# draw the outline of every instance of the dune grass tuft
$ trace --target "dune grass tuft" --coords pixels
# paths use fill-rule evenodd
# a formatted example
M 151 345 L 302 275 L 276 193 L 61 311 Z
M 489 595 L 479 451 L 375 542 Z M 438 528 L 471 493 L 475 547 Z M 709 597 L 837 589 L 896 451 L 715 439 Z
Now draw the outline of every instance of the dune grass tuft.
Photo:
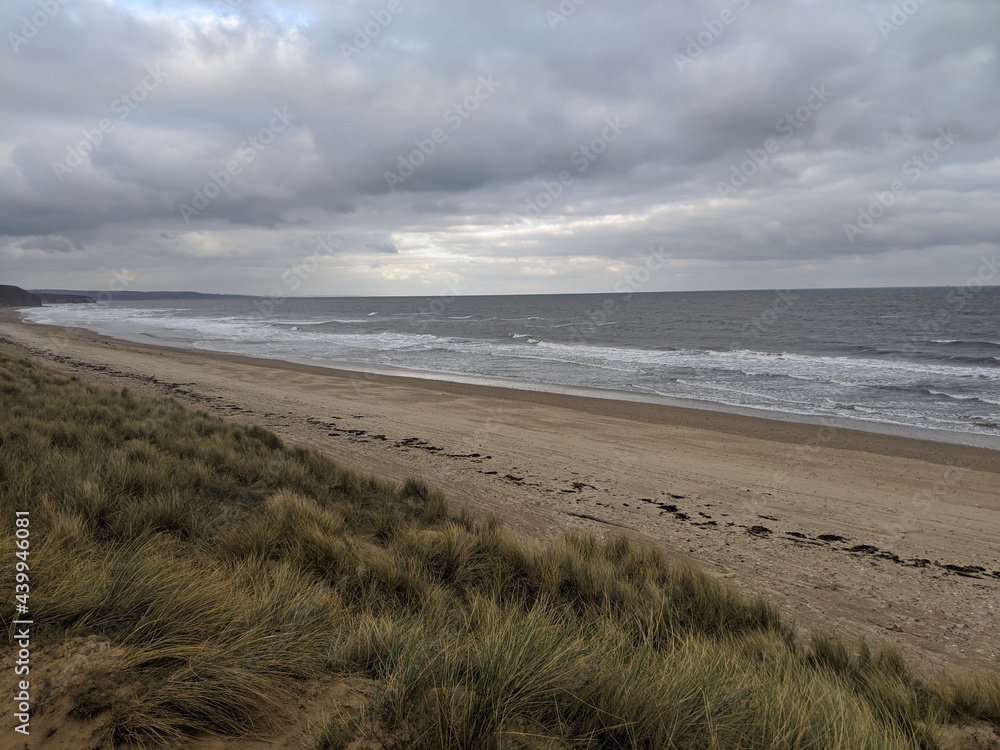
M 48 640 L 97 635 L 120 651 L 113 686 L 80 686 L 75 716 L 105 718 L 105 746 L 172 747 L 204 734 L 240 736 L 280 729 L 304 682 L 364 677 L 379 686 L 362 708 L 345 706 L 314 726 L 305 741 L 318 750 L 345 747 L 358 740 L 412 748 L 936 748 L 939 728 L 953 723 L 1000 720 L 1000 681 L 994 676 L 949 676 L 930 683 L 915 678 L 897 652 L 818 633 L 803 647 L 773 607 L 738 595 L 693 567 L 675 564 L 660 551 L 625 539 L 572 535 L 547 544 L 517 536 L 497 522 L 451 511 L 442 496 L 417 479 L 399 485 L 349 471 L 315 452 L 287 445 L 264 428 L 233 425 L 177 404 L 65 379 L 27 361 L 0 355 L 0 517 L 10 526 L 16 509 L 32 512 L 32 612 Z M 0 556 L 11 559 L 14 535 L 2 535 Z M 0 572 L 0 587 L 11 592 L 9 565 Z M 6 627 L 13 619 L 12 598 L 1 612 Z

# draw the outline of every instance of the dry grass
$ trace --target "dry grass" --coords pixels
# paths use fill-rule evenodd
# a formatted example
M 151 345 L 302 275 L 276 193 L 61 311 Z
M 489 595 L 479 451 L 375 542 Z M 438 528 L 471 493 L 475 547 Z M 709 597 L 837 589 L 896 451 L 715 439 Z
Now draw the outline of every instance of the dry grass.
M 934 748 L 942 725 L 975 720 L 1000 721 L 1000 680 L 994 677 L 951 677 L 932 684 L 915 679 L 897 653 L 818 635 L 803 649 L 772 607 L 744 599 L 697 570 L 673 564 L 659 551 L 624 540 L 572 535 L 547 545 L 517 536 L 497 523 L 450 512 L 443 498 L 416 480 L 400 486 L 350 472 L 314 452 L 288 447 L 264 428 L 235 426 L 178 405 L 64 379 L 25 361 L 0 356 L 0 516 L 9 527 L 15 510 L 31 510 L 33 615 L 48 640 L 97 634 L 124 650 L 116 688 L 101 696 L 83 690 L 78 713 L 107 715 L 106 745 L 169 746 L 206 733 L 230 735 L 269 731 L 305 679 L 354 674 L 374 679 L 380 687 L 363 710 L 343 710 L 313 728 L 311 744 L 319 750 L 338 748 L 365 737 L 387 746 L 426 748 Z M 0 539 L 0 555 L 11 560 L 13 533 Z M 9 565 L 0 575 L 1 590 L 11 592 Z M 2 609 L 5 625 L 12 619 L 12 599 Z

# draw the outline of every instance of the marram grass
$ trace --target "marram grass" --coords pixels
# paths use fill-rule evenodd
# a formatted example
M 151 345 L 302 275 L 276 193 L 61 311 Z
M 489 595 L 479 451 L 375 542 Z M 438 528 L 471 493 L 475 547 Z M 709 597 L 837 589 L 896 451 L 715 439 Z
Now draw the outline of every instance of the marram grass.
M 672 562 L 659 551 L 619 538 L 603 541 L 575 534 L 547 544 L 517 536 L 499 523 L 450 511 L 442 497 L 415 479 L 402 486 L 351 472 L 315 452 L 287 446 L 261 427 L 242 427 L 160 400 L 67 379 L 31 363 L 0 355 L 0 515 L 4 520 L 0 557 L 13 560 L 13 512 L 30 509 L 32 534 L 32 613 L 47 641 L 98 635 L 122 653 L 106 690 L 80 690 L 74 716 L 106 716 L 105 746 L 175 747 L 207 733 L 233 736 L 274 731 L 306 679 L 367 678 L 377 687 L 362 708 L 342 707 L 314 725 L 305 742 L 317 750 L 345 747 L 358 739 L 407 748 L 830 748 L 882 750 L 938 747 L 938 730 L 951 723 L 1000 720 L 1000 680 L 992 676 L 950 677 L 931 683 L 914 678 L 898 653 L 819 634 L 804 648 L 771 606 L 743 598 L 696 569 Z M 0 590 L 12 592 L 10 565 L 1 567 Z M 2 611 L 5 626 L 14 618 L 12 597 Z

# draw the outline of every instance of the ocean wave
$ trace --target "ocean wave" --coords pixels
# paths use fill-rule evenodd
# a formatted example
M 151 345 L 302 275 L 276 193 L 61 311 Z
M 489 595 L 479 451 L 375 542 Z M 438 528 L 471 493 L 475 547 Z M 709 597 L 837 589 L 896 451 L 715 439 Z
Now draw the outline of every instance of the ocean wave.
M 967 394 L 956 394 L 935 390 L 928 388 L 924 388 L 919 390 L 925 394 L 948 398 L 960 401 L 970 401 L 992 405 L 1000 406 L 1000 400 L 992 400 L 983 396 Z
M 985 341 L 944 340 L 933 340 L 927 343 L 935 343 L 939 345 L 939 351 L 917 349 L 914 345 L 909 345 L 904 348 L 885 348 L 859 344 L 842 346 L 838 348 L 843 354 L 866 358 L 876 358 L 892 360 L 947 362 L 977 365 L 984 364 L 992 364 L 998 358 L 990 355 L 960 354 L 948 354 L 945 347 L 957 348 L 984 347 L 998 346 L 993 342 Z
M 918 355 L 895 353 L 886 345 L 847 344 L 835 354 L 654 345 L 673 337 L 652 337 L 648 347 L 550 341 L 546 331 L 584 324 L 567 322 L 567 316 L 508 318 L 465 315 L 447 319 L 422 317 L 418 320 L 456 326 L 415 331 L 413 313 L 379 312 L 362 317 L 364 310 L 349 310 L 346 315 L 307 315 L 317 307 L 304 307 L 286 318 L 231 314 L 232 308 L 195 315 L 167 307 L 88 306 L 86 310 L 48 307 L 21 311 L 28 320 L 86 327 L 108 334 L 157 336 L 198 348 L 267 357 L 322 362 L 347 362 L 474 377 L 499 377 L 539 383 L 647 393 L 798 414 L 842 416 L 846 418 L 993 434 L 985 424 L 1000 421 L 1000 370 L 997 357 L 972 357 L 957 347 L 972 345 L 957 339 L 936 341 Z M 520 324 L 504 331 L 504 323 L 496 322 L 478 338 L 462 332 L 480 330 L 478 321 L 518 320 Z
M 316 327 L 328 325 L 343 324 L 359 324 L 364 323 L 366 324 L 374 322 L 369 318 L 332 318 L 323 320 L 287 320 L 275 321 L 273 325 L 281 327 L 289 326 L 310 327 Z
M 962 346 L 989 347 L 1000 348 L 1000 342 L 997 341 L 972 339 L 968 340 L 960 339 L 931 339 L 931 343 L 948 346 Z

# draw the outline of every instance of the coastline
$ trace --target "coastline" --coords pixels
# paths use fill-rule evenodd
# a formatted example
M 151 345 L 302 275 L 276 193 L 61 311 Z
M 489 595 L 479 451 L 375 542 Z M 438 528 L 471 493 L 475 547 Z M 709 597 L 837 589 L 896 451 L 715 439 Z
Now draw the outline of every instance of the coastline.
M 469 378 L 433 373 L 414 373 L 386 368 L 365 370 L 349 367 L 253 356 L 147 342 L 129 338 L 116 337 L 86 329 L 35 323 L 23 319 L 13 310 L 13 315 L 0 313 L 0 323 L 11 322 L 39 332 L 39 340 L 60 339 L 69 334 L 75 337 L 132 345 L 141 350 L 184 353 L 264 368 L 324 375 L 351 381 L 400 383 L 417 388 L 441 391 L 457 396 L 478 395 L 506 400 L 568 408 L 601 416 L 608 416 L 654 424 L 681 426 L 786 443 L 823 445 L 827 447 L 915 459 L 972 469 L 1000 472 L 1000 445 L 988 446 L 989 439 L 962 433 L 944 433 L 932 430 L 888 429 L 889 425 L 873 423 L 871 428 L 855 426 L 844 420 L 807 419 L 805 415 L 759 412 L 711 403 L 687 404 L 676 400 L 647 398 L 625 392 L 616 393 L 582 388 L 552 389 L 541 386 L 471 382 Z M 45 329 L 55 329 L 50 335 Z
M 416 474 L 444 490 L 454 503 L 477 513 L 492 513 L 519 530 L 544 539 L 569 531 L 630 534 L 693 560 L 742 589 L 764 595 L 804 625 L 891 641 L 932 669 L 952 665 L 988 669 L 1000 662 L 1000 623 L 993 610 L 1000 587 L 1000 500 L 996 492 L 1000 452 L 986 448 L 684 407 L 360 372 L 123 341 L 87 331 L 19 322 L 17 312 L 0 314 L 0 345 L 82 378 L 176 398 L 235 420 L 263 424 L 286 440 L 319 449 L 350 467 L 400 480 Z
M 521 391 L 544 392 L 573 397 L 633 402 L 750 417 L 773 421 L 803 424 L 817 428 L 828 427 L 942 443 L 952 443 L 1000 450 L 1000 433 L 982 430 L 996 425 L 987 417 L 966 415 L 944 420 L 931 404 L 925 404 L 926 412 L 913 412 L 907 417 L 896 417 L 893 408 L 871 408 L 870 396 L 854 398 L 849 394 L 838 395 L 838 414 L 828 413 L 824 408 L 813 408 L 807 391 L 788 400 L 766 398 L 762 401 L 743 403 L 706 394 L 720 392 L 713 386 L 696 394 L 683 395 L 664 393 L 628 379 L 587 384 L 568 372 L 559 380 L 543 377 L 536 379 L 522 375 L 489 375 L 490 366 L 482 363 L 475 367 L 456 366 L 453 361 L 445 359 L 443 368 L 426 360 L 419 366 L 333 359 L 305 350 L 250 350 L 230 350 L 216 334 L 200 341 L 197 337 L 168 335 L 166 331 L 151 332 L 88 324 L 86 328 L 96 335 L 144 346 L 244 357 L 249 361 L 272 360 L 281 362 L 284 367 L 301 366 L 427 381 L 455 383 Z M 920 392 L 942 396 L 960 403 L 982 401 L 993 404 L 992 398 L 950 394 L 923 387 Z M 76 327 L 73 310 L 66 310 L 66 319 L 54 325 Z M 24 323 L 34 325 L 34 315 L 21 315 Z M 968 419 L 975 421 L 975 429 L 964 422 Z

